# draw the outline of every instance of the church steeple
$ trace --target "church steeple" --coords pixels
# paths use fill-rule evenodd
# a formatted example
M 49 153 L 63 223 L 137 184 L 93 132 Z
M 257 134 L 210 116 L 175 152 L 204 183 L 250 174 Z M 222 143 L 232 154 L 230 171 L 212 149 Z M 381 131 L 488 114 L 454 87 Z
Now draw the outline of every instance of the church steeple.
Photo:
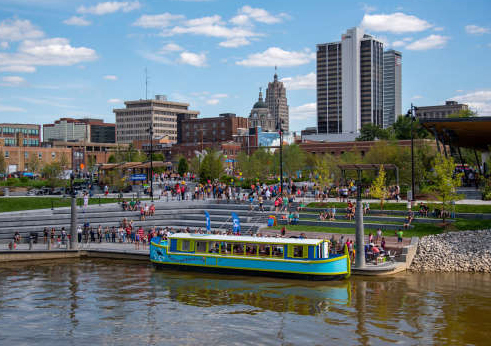
M 258 100 L 259 102 L 263 102 L 262 89 L 262 87 L 260 87 L 259 90 L 259 96 Z
M 277 67 L 275 64 L 275 68 L 274 81 L 275 83 L 278 79 L 277 72 Z

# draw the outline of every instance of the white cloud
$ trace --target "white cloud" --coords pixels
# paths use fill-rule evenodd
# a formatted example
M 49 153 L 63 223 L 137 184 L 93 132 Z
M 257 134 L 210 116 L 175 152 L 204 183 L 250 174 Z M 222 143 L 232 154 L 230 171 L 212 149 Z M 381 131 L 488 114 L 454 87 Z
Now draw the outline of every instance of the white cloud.
M 0 39 L 8 41 L 19 41 L 29 39 L 37 39 L 44 36 L 44 32 L 36 28 L 29 20 L 13 19 L 4 19 L 0 24 Z
M 4 41 L 0 42 L 0 48 L 3 49 L 8 49 L 9 47 L 9 43 L 7 41 Z
M 145 28 L 163 28 L 171 26 L 175 21 L 181 20 L 185 18 L 183 15 L 175 15 L 167 12 L 162 14 L 156 15 L 143 15 L 134 22 L 132 26 L 137 26 Z
M 25 79 L 19 76 L 4 76 L 6 77 L 2 77 L 2 85 L 5 86 L 17 86 L 21 85 L 25 83 Z
M 457 102 L 468 104 L 473 110 L 477 111 L 479 116 L 491 116 L 491 90 L 478 90 L 462 95 L 458 95 L 452 98 L 452 100 L 459 101 Z
M 262 36 L 262 35 L 245 28 L 235 27 L 227 27 L 220 22 L 219 16 L 214 16 L 212 17 L 207 17 L 199 18 L 187 21 L 184 25 L 176 26 L 163 32 L 163 36 L 171 36 L 179 34 L 189 34 L 221 38 L 225 38 L 229 40 L 237 38 L 244 38 Z
M 363 12 L 368 13 L 376 11 L 377 8 L 374 6 L 369 5 L 365 3 L 361 3 L 361 5 Z
M 89 20 L 87 20 L 82 17 L 73 16 L 68 19 L 64 20 L 63 23 L 67 25 L 80 26 L 88 26 L 92 24 Z
M 115 81 L 118 79 L 117 76 L 113 75 L 105 75 L 103 78 L 106 80 L 110 80 Z
M 0 112 L 25 112 L 27 111 L 23 108 L 11 106 L 7 106 L 0 104 Z
M 433 30 L 436 31 L 441 32 L 439 31 L 444 31 L 445 28 L 443 27 L 434 27 Z
M 243 37 L 236 37 L 238 38 L 233 38 L 219 43 L 219 47 L 220 46 L 227 48 L 234 48 L 242 46 L 249 45 L 251 42 L 247 39 Z
M 220 93 L 212 95 L 212 98 L 228 98 L 228 94 L 223 93 Z
M 123 100 L 117 98 L 113 98 L 111 100 L 110 98 L 107 102 L 109 103 L 116 104 L 122 104 L 123 102 Z
M 293 77 L 286 77 L 281 79 L 281 80 L 284 84 L 287 90 L 293 90 L 312 89 L 316 89 L 316 73 L 312 72 L 306 75 L 300 75 Z
M 238 10 L 238 15 L 232 18 L 230 22 L 236 25 L 247 25 L 250 21 L 254 21 L 266 24 L 273 24 L 281 22 L 285 18 L 290 17 L 284 13 L 280 13 L 279 15 L 275 16 L 271 14 L 267 11 L 261 8 L 253 8 L 249 6 L 244 6 Z
M 446 44 L 450 37 L 446 36 L 436 35 L 433 34 L 429 36 L 415 41 L 407 45 L 406 48 L 409 50 L 420 50 L 439 49 L 443 48 Z
M 184 48 L 174 43 L 169 43 L 165 45 L 164 45 L 160 51 L 159 52 L 159 53 L 164 54 L 173 53 L 171 52 L 176 52 L 184 50 Z
M 294 107 L 290 107 L 289 115 L 291 120 L 311 120 L 317 116 L 316 108 L 316 104 L 315 102 L 313 103 L 308 103 L 300 106 Z
M 468 34 L 477 35 L 487 34 L 491 33 L 491 29 L 490 28 L 482 27 L 474 25 L 467 25 L 466 27 L 465 25 L 465 30 Z
M 205 102 L 210 105 L 215 105 L 219 103 L 220 101 L 217 99 L 210 99 Z
M 51 39 L 33 40 L 28 40 L 21 42 L 16 53 L 0 53 L 0 66 L 24 66 L 24 68 L 30 69 L 34 66 L 69 66 L 86 61 L 92 61 L 98 58 L 96 52 L 92 49 L 84 47 L 75 47 L 71 46 L 69 40 L 64 38 L 49 38 Z
M 392 42 L 392 47 L 396 48 L 405 46 L 406 44 L 407 43 L 401 40 L 397 40 L 397 41 Z
M 8 66 L 0 67 L 0 72 L 11 72 L 28 73 L 32 73 L 36 71 L 36 67 L 32 66 L 12 65 L 10 66 Z
M 268 66 L 279 66 L 288 67 L 306 64 L 315 59 L 315 54 L 306 48 L 304 51 L 286 51 L 277 47 L 270 47 L 265 51 L 260 53 L 250 54 L 246 59 L 235 62 L 237 65 L 258 67 L 259 66 L 263 67 Z
M 178 62 L 182 64 L 187 64 L 198 67 L 202 67 L 206 66 L 206 54 L 204 53 L 198 53 L 200 54 L 189 52 L 182 52 L 179 57 Z
M 424 97 L 420 95 L 416 95 L 414 96 L 410 99 L 415 100 L 422 99 Z
M 412 15 L 407 15 L 401 12 L 397 12 L 392 14 L 373 14 L 375 15 L 365 14 L 361 23 L 361 27 L 377 32 L 389 32 L 399 34 L 409 32 L 421 32 L 433 26 L 426 21 L 418 18 Z
M 81 14 L 86 14 L 103 15 L 112 13 L 120 11 L 125 12 L 129 12 L 140 8 L 141 4 L 137 1 L 131 2 L 120 2 L 115 1 L 111 2 L 106 2 L 98 3 L 97 5 L 88 7 L 80 6 L 76 11 Z

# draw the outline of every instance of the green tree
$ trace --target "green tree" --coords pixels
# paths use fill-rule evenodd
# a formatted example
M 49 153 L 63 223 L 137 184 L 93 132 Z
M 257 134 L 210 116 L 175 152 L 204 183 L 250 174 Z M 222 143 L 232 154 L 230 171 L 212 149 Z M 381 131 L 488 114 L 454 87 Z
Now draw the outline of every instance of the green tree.
M 0 174 L 5 174 L 6 170 L 7 170 L 7 166 L 4 155 L 2 151 L 0 151 Z
M 435 158 L 433 166 L 434 170 L 434 182 L 432 189 L 436 194 L 438 199 L 441 203 L 442 207 L 442 215 L 443 223 L 445 223 L 446 212 L 450 210 L 450 204 L 454 201 L 460 199 L 460 197 L 457 193 L 457 189 L 461 184 L 461 178 L 462 174 L 454 174 L 455 170 L 455 164 L 453 158 L 447 158 L 443 155 L 439 154 Z
M 115 155 L 113 154 L 112 153 L 109 157 L 107 162 L 110 163 L 117 163 L 117 160 Z
M 208 180 L 212 181 L 216 179 L 219 179 L 223 172 L 222 155 L 218 151 L 211 149 L 204 157 L 201 163 L 199 173 L 200 181 L 203 183 L 208 181 Z
M 477 113 L 471 110 L 467 109 L 465 110 L 460 110 L 459 112 L 455 113 L 452 114 L 447 117 L 451 118 L 465 118 L 476 117 L 477 115 Z
M 53 161 L 53 162 L 45 165 L 42 169 L 42 173 L 43 177 L 47 180 L 49 186 L 53 188 L 58 185 L 60 178 L 61 175 L 63 171 L 63 168 L 59 161 Z
M 297 171 L 300 171 L 304 168 L 306 155 L 304 151 L 296 144 L 292 144 L 288 145 L 283 145 L 283 173 L 288 177 L 293 177 Z M 277 164 L 275 166 L 275 171 L 279 174 L 279 150 L 276 150 L 275 155 L 275 160 Z
M 421 125 L 418 119 L 415 119 L 413 125 L 411 117 L 401 115 L 397 117 L 396 121 L 394 123 L 391 127 L 391 131 L 394 133 L 395 139 L 402 140 L 407 140 L 411 139 L 411 126 L 413 126 L 413 134 L 415 139 L 419 139 L 430 138 L 432 137 L 430 133 L 423 127 Z
M 179 158 L 178 165 L 178 173 L 181 177 L 182 176 L 187 172 L 188 172 L 189 168 L 187 160 L 184 156 L 182 156 Z
M 36 153 L 34 153 L 30 155 L 27 162 L 26 163 L 29 170 L 34 173 L 38 173 L 40 170 L 42 166 L 42 162 L 41 161 Z
M 327 153 L 326 155 L 319 156 L 315 158 L 315 162 L 314 179 L 313 179 L 321 190 L 325 190 L 329 188 L 332 182 L 331 173 L 331 166 L 330 164 L 332 161 Z
M 380 199 L 380 207 L 382 211 L 384 202 L 388 196 L 388 190 L 386 184 L 386 175 L 383 164 L 382 166 L 381 164 L 379 171 L 379 173 L 375 180 L 372 183 L 370 190 L 371 195 L 376 198 Z
M 366 123 L 368 124 L 363 125 L 360 130 L 360 136 L 355 139 L 358 141 L 373 141 L 377 139 L 381 139 L 386 140 L 390 139 L 392 136 L 390 130 L 384 129 L 376 125 L 371 123 Z
M 69 161 L 67 155 L 64 153 L 62 153 L 58 161 L 60 165 L 62 170 L 65 170 L 69 168 Z

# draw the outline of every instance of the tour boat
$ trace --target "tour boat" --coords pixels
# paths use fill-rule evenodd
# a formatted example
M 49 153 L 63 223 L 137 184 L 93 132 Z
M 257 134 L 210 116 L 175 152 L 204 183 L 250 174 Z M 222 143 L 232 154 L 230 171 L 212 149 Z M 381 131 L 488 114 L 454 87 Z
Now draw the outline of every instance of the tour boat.
M 272 276 L 280 276 L 290 278 L 300 278 L 312 280 L 327 280 L 347 278 L 350 274 L 350 260 L 346 246 L 343 254 L 329 254 L 329 240 L 317 239 L 281 238 L 203 234 L 176 233 L 164 240 L 158 237 L 152 239 L 150 249 L 150 258 L 154 265 L 177 268 L 223 272 L 235 274 L 248 274 Z

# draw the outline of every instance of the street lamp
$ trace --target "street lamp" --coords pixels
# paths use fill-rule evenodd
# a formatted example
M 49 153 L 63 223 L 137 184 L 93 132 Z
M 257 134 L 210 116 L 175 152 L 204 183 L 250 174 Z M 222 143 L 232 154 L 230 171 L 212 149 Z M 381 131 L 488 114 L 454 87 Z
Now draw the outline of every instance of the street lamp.
M 282 197 L 283 195 L 283 160 L 282 156 L 283 148 L 283 136 L 281 120 L 278 116 L 277 123 L 277 130 L 279 131 L 280 143 L 280 191 Z
M 149 131 L 148 129 L 150 136 L 150 195 L 153 203 L 154 200 L 153 197 L 153 133 L 154 135 L 153 128 L 153 124 L 150 124 Z
M 411 198 L 411 202 L 415 201 L 415 190 L 414 169 L 414 132 L 413 125 L 416 119 L 416 113 L 417 107 L 415 107 L 411 102 L 411 107 L 408 111 L 406 115 L 406 117 L 410 117 L 411 119 L 411 189 L 412 193 Z

